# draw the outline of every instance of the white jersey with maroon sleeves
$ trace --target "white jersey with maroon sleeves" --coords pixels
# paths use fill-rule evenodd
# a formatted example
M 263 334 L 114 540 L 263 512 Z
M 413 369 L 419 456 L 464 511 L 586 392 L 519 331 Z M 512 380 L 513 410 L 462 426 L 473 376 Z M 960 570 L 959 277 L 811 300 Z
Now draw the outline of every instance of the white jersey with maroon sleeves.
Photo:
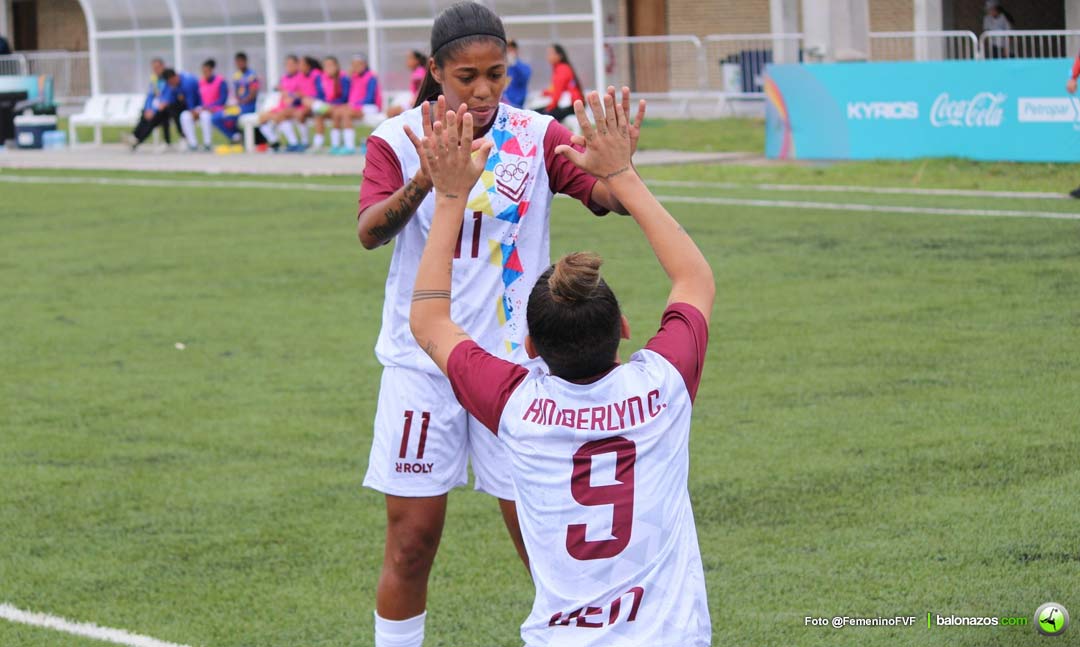
M 550 265 L 549 240 L 549 210 L 554 191 L 566 193 L 587 202 L 595 181 L 552 151 L 557 143 L 569 143 L 569 133 L 549 117 L 501 104 L 491 127 L 484 137 L 495 142 L 485 171 L 470 195 L 454 259 L 452 316 L 487 350 L 501 357 L 522 361 L 526 359 L 520 348 L 526 331 L 525 312 L 528 296 L 538 276 Z M 434 213 L 434 193 L 430 193 L 397 237 L 387 279 L 381 329 L 375 351 L 383 366 L 396 366 L 438 373 L 438 368 L 417 345 L 410 332 L 408 319 L 413 285 Z M 361 210 L 393 193 L 420 170 L 419 159 L 402 126 L 407 125 L 416 133 L 423 133 L 421 108 L 415 108 L 379 125 L 368 142 L 368 160 L 361 192 Z
M 591 384 L 574 384 L 535 369 L 531 372 L 489 355 L 472 342 L 461 344 L 451 353 L 448 372 L 455 393 L 465 408 L 497 433 L 509 451 L 519 517 L 536 588 L 535 604 L 521 631 L 527 647 L 703 647 L 711 644 L 711 628 L 701 559 L 688 489 L 688 448 L 692 404 L 700 378 L 708 330 L 702 314 L 687 304 L 675 304 L 667 309 L 660 332 L 627 362 Z

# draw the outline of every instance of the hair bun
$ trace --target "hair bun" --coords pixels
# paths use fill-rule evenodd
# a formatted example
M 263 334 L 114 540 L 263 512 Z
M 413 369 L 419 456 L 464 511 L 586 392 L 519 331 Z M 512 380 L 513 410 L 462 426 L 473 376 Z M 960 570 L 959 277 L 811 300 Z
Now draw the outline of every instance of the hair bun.
M 593 296 L 600 284 L 601 278 L 599 269 L 603 262 L 600 256 L 591 252 L 578 252 L 564 256 L 555 264 L 552 272 L 548 279 L 548 285 L 551 296 L 557 302 L 569 304 L 578 303 L 587 300 Z

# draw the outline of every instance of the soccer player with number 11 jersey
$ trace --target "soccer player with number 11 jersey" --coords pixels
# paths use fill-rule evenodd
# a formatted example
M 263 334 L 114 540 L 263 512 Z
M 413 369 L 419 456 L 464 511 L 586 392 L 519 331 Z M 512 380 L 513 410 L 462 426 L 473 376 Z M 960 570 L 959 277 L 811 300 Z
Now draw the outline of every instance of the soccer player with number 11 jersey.
M 611 95 L 587 97 L 597 124 L 589 124 L 582 101 L 574 103 L 585 141 L 584 153 L 564 144 L 555 151 L 603 183 L 631 213 L 673 283 L 658 333 L 625 363 L 618 361 L 618 345 L 630 332 L 614 294 L 599 274 L 600 257 L 582 252 L 566 256 L 538 277 L 528 296 L 526 354 L 543 359 L 546 367 L 527 368 L 484 351 L 452 317 L 454 259 L 467 202 L 493 151 L 490 139 L 473 150 L 473 116 L 465 106 L 448 113 L 423 140 L 423 155 L 435 189 L 435 213 L 415 279 L 409 323 L 417 342 L 447 376 L 461 405 L 500 439 L 508 451 L 520 522 L 536 590 L 533 607 L 520 632 L 527 647 L 702 647 L 710 646 L 711 630 L 703 570 L 688 490 L 688 446 L 692 405 L 701 377 L 715 288 L 711 268 L 693 241 L 649 191 L 631 166 L 631 139 L 626 111 Z

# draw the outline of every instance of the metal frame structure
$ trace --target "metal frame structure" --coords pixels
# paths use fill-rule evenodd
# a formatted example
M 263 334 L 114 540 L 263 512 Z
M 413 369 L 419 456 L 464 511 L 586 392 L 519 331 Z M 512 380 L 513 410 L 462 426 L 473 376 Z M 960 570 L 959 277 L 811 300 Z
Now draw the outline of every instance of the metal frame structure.
M 983 57 L 991 56 L 991 44 L 995 41 L 1005 43 L 1007 56 L 1011 58 L 1073 58 L 1080 44 L 1080 30 L 1007 30 L 1003 31 L 986 31 L 980 35 L 980 45 Z
M 350 4 L 334 0 L 308 0 L 313 5 L 312 16 L 321 14 L 324 19 L 301 22 L 282 20 L 276 0 L 251 0 L 247 5 L 257 4 L 262 22 L 255 22 L 202 26 L 185 24 L 185 10 L 188 0 L 133 0 L 127 3 L 134 26 L 129 29 L 102 28 L 101 22 L 104 0 L 78 0 L 87 20 L 91 92 L 95 94 L 103 93 L 102 43 L 131 40 L 135 43 L 133 57 L 142 59 L 140 43 L 143 39 L 170 39 L 172 59 L 179 65 L 185 60 L 185 38 L 201 36 L 261 35 L 265 53 L 265 78 L 274 83 L 280 74 L 281 35 L 293 33 L 322 33 L 328 38 L 331 33 L 346 31 L 365 31 L 369 61 L 373 69 L 382 70 L 382 50 L 393 30 L 430 28 L 433 17 L 446 2 L 430 0 L 416 18 L 386 18 L 380 8 L 381 0 L 349 0 Z M 576 24 L 591 26 L 594 82 L 596 87 L 603 87 L 605 81 L 603 0 L 577 0 L 582 11 L 562 13 L 555 10 L 556 5 L 566 7 L 570 2 L 536 3 L 536 13 L 503 15 L 503 22 L 509 28 L 520 25 L 544 25 L 556 30 L 559 25 Z M 137 15 L 141 9 L 152 8 L 160 12 L 163 6 L 167 10 L 169 26 L 138 27 Z M 333 20 L 329 1 L 339 10 L 344 4 L 364 17 L 360 20 Z M 480 0 L 496 10 L 500 11 L 500 0 Z M 228 15 L 230 0 L 218 0 L 223 12 Z M 117 3 L 109 1 L 108 6 L 115 14 Z M 546 4 L 551 10 L 545 13 L 541 8 Z

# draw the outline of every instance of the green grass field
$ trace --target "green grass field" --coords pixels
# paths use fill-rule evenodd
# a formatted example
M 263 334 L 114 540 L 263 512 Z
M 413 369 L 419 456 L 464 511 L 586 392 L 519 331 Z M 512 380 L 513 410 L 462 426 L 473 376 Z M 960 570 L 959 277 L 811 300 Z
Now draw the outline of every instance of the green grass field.
M 1068 190 L 1069 166 L 1053 173 L 946 162 L 755 168 L 687 167 L 646 170 L 653 179 L 734 182 L 735 187 L 656 187 L 661 195 L 701 201 L 669 203 L 713 263 L 719 287 L 707 367 L 695 412 L 690 486 L 707 574 L 716 645 L 1078 645 L 1078 628 L 1053 641 L 1027 627 L 926 628 L 926 613 L 1030 617 L 1038 605 L 1051 599 L 1080 614 L 1080 221 L 888 212 L 898 206 L 1078 214 L 1072 201 L 882 194 L 872 186 Z M 362 489 L 379 375 L 373 352 L 390 249 L 365 252 L 355 240 L 355 180 L 324 178 L 325 192 L 0 183 L 0 565 L 0 603 L 204 647 L 370 645 L 375 590 L 385 519 L 380 494 Z M 443 543 L 432 580 L 426 646 L 511 647 L 531 603 L 532 587 L 510 546 L 493 500 L 465 489 L 453 492 Z M 607 258 L 604 270 L 635 330 L 623 356 L 640 347 L 655 328 L 667 292 L 663 275 L 629 218 L 593 218 L 573 201 L 559 200 L 553 210 L 553 254 L 592 248 Z M 0 646 L 90 646 L 103 644 L 0 620 Z M 917 615 L 911 628 L 805 628 L 807 616 Z M 709 198 L 867 204 L 881 212 L 708 203 Z M 867 185 L 866 194 L 830 194 L 757 188 L 755 182 Z M 86 173 L 0 172 L 70 180 Z

